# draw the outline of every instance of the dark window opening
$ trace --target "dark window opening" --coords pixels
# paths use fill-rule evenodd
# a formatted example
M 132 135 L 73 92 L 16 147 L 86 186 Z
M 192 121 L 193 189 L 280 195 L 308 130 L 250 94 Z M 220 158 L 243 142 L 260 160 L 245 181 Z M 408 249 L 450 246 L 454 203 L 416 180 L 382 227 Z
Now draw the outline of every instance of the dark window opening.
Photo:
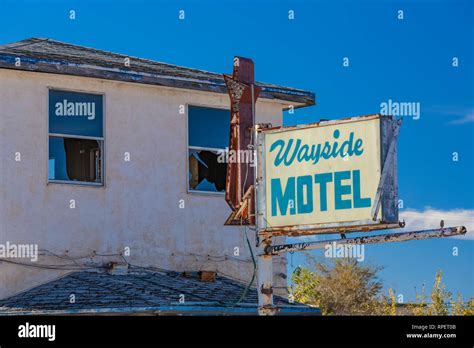
M 57 137 L 50 137 L 49 142 L 49 180 L 89 182 L 102 182 L 102 160 L 101 141 L 95 140 Z
M 201 150 L 189 150 L 189 173 L 190 171 L 189 186 L 191 190 L 223 192 L 225 190 L 227 163 L 220 163 L 219 158 L 220 154 L 211 151 Z

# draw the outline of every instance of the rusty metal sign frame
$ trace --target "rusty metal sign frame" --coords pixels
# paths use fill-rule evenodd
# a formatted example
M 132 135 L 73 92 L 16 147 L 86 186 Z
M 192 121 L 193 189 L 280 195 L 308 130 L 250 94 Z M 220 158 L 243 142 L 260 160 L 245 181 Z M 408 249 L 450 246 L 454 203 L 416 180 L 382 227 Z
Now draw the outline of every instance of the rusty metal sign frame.
M 254 64 L 251 59 L 240 57 L 235 57 L 233 67 L 233 75 L 223 75 L 231 102 L 231 119 L 230 128 L 229 151 L 239 151 L 243 150 L 254 151 L 254 125 L 256 124 L 255 115 L 255 104 L 261 90 L 262 89 L 254 84 Z M 225 199 L 232 211 L 224 225 L 255 225 L 254 173 L 254 169 L 250 167 L 249 163 L 227 163 Z
M 397 193 L 398 189 L 397 176 L 397 149 L 396 145 L 402 120 L 398 120 L 391 116 L 386 116 L 378 114 L 373 115 L 361 116 L 336 120 L 326 121 L 305 125 L 288 127 L 264 128 L 259 130 L 257 137 L 258 178 L 260 191 L 257 197 L 258 214 L 260 219 L 257 230 L 259 235 L 266 236 L 301 236 L 319 234 L 366 232 L 377 230 L 403 228 L 405 223 L 398 220 L 398 200 Z M 265 179 L 266 168 L 265 157 L 265 135 L 270 133 L 309 128 L 364 121 L 380 118 L 381 154 L 381 176 L 372 209 L 372 214 L 375 218 L 365 220 L 331 223 L 295 225 L 272 227 L 267 223 L 266 198 L 267 189 Z M 382 213 L 381 219 L 376 219 L 380 208 Z

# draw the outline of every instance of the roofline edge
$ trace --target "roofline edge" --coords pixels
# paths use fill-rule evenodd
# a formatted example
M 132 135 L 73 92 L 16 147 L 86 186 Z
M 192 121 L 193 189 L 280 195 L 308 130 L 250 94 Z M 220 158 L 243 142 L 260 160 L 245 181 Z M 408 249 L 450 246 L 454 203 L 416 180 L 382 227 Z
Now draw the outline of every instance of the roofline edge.
M 144 73 L 105 69 L 100 67 L 88 66 L 77 64 L 51 63 L 47 61 L 25 56 L 25 60 L 21 62 L 21 66 L 15 66 L 15 59 L 23 57 L 4 53 L 0 53 L 0 68 L 22 71 L 37 72 L 86 77 L 145 84 L 184 89 L 227 94 L 227 90 L 225 84 L 219 84 L 210 82 L 200 81 L 184 80 L 154 76 L 151 74 L 145 75 Z M 286 102 L 294 102 L 303 104 L 294 108 L 298 108 L 315 105 L 315 94 L 312 92 L 274 87 L 268 87 L 262 86 L 262 90 L 260 94 L 260 98 L 275 100 L 280 100 Z

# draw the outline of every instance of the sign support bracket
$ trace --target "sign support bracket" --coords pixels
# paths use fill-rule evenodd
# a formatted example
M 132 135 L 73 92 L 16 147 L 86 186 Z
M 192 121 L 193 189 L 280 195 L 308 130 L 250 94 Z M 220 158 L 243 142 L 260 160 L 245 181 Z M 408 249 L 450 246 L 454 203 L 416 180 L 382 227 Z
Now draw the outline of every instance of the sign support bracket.
M 394 124 L 393 135 L 389 147 L 388 152 L 383 165 L 381 176 L 374 201 L 374 204 L 372 208 L 371 214 L 373 221 L 377 221 L 377 216 L 379 212 L 381 204 L 383 189 L 387 178 L 392 168 L 393 161 L 396 151 L 396 145 L 400 128 L 403 119 L 399 119 Z
M 334 239 L 322 241 L 308 242 L 287 244 L 268 246 L 265 250 L 266 253 L 277 254 L 284 252 L 288 252 L 323 249 L 328 245 L 334 244 L 351 245 L 377 244 L 393 242 L 400 242 L 414 240 L 418 240 L 443 237 L 448 237 L 465 234 L 467 230 L 465 226 L 457 226 L 452 227 L 397 233 L 387 234 L 340 239 Z

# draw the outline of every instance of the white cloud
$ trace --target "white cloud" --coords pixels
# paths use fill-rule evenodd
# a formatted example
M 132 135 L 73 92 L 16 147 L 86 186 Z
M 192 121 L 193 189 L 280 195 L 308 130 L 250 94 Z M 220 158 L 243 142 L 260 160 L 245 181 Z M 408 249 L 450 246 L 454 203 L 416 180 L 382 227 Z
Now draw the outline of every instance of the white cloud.
M 464 236 L 452 237 L 456 238 L 474 240 L 474 210 L 464 209 L 440 210 L 427 207 L 423 211 L 413 210 L 401 210 L 399 213 L 401 220 L 405 219 L 406 225 L 403 230 L 409 231 L 429 229 L 439 228 L 441 220 L 444 220 L 444 227 L 459 226 L 466 226 L 467 232 Z
M 449 124 L 458 125 L 463 124 L 470 123 L 474 122 L 474 113 L 472 110 L 471 112 L 462 117 L 449 122 Z
M 424 110 L 425 113 L 449 117 L 450 119 L 446 124 L 453 125 L 461 125 L 474 122 L 474 107 L 446 106 L 441 106 L 437 106 L 427 107 Z

